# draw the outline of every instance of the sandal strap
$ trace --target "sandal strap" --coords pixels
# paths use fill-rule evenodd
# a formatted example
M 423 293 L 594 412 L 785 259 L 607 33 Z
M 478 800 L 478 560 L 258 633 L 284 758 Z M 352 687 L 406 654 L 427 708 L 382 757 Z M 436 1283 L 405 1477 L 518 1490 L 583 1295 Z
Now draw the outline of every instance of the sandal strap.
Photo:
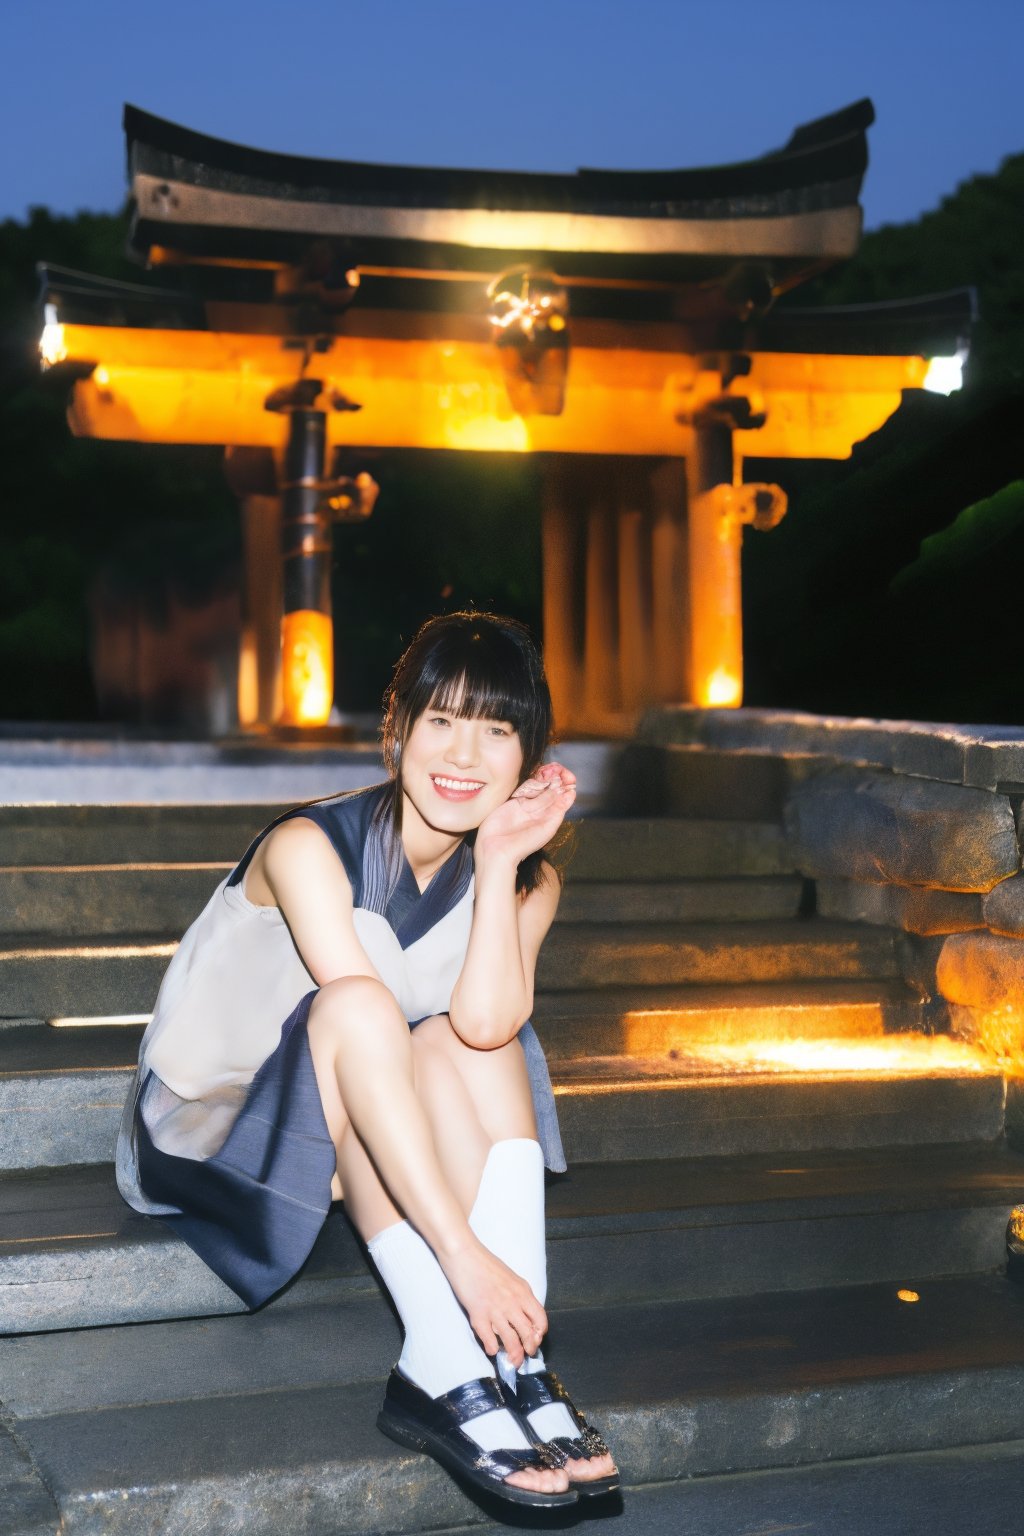
M 514 1413 L 518 1411 L 515 1400 L 510 1397 L 503 1383 L 496 1377 L 486 1377 L 462 1384 L 432 1400 L 438 1410 L 460 1427 L 478 1417 L 498 1409 L 510 1409 Z
M 557 1465 L 552 1458 L 546 1456 L 542 1448 L 531 1448 L 524 1450 L 514 1450 L 503 1448 L 490 1452 L 474 1447 L 477 1451 L 476 1465 L 479 1470 L 486 1471 L 498 1478 L 503 1479 L 513 1473 L 526 1470 L 551 1470 Z
M 579 1433 L 578 1437 L 558 1437 L 544 1444 L 556 1446 L 567 1458 L 590 1460 L 610 1453 L 601 1435 L 578 1410 L 561 1381 L 554 1372 L 547 1370 L 517 1377 L 516 1390 L 516 1402 L 520 1413 L 528 1414 L 543 1406 L 557 1402 L 564 1404 Z
M 550 1469 L 560 1464 L 540 1443 L 533 1443 L 526 1449 L 502 1448 L 486 1453 L 465 1433 L 464 1425 L 496 1408 L 510 1411 L 516 1422 L 526 1428 L 513 1395 L 498 1378 L 488 1377 L 465 1383 L 436 1398 L 431 1397 L 396 1369 L 392 1371 L 386 1390 L 385 1407 L 390 1403 L 412 1415 L 436 1434 L 458 1433 L 472 1452 L 477 1468 L 503 1478 L 514 1472 L 529 1469 Z

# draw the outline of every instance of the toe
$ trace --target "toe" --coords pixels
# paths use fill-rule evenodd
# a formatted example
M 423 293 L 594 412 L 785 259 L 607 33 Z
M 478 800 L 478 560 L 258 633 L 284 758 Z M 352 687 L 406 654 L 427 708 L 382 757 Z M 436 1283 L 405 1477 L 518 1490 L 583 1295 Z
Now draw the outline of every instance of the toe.
M 590 1481 L 613 1475 L 617 1469 L 613 1459 L 609 1453 L 589 1460 L 572 1459 L 567 1462 L 565 1469 L 573 1481 L 578 1482 Z
M 525 1489 L 546 1493 L 561 1493 L 569 1490 L 569 1477 L 565 1469 L 546 1469 L 538 1468 L 525 1470 L 511 1474 L 505 1480 L 508 1484 Z

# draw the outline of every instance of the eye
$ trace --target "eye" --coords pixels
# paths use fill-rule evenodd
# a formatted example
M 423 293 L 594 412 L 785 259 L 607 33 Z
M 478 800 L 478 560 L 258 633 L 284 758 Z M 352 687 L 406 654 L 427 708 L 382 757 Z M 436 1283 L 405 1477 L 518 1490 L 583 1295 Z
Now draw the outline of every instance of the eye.
M 436 715 L 429 718 L 429 723 L 436 725 L 448 726 L 449 722 L 448 718 L 442 715 Z

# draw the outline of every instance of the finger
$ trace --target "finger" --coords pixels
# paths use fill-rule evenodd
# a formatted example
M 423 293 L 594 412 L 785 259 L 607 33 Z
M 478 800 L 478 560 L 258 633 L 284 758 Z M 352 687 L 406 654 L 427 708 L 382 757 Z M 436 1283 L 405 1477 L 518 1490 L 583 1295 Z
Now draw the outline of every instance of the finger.
M 483 1317 L 470 1317 L 471 1325 L 487 1355 L 492 1357 L 502 1347 L 497 1335 L 489 1322 Z
M 526 1357 L 523 1341 L 511 1322 L 507 1322 L 503 1325 L 499 1325 L 500 1346 L 507 1356 L 513 1368 L 518 1369 Z
M 531 1296 L 530 1301 L 523 1310 L 527 1326 L 535 1331 L 539 1338 L 543 1338 L 548 1326 L 547 1314 L 543 1306 L 536 1298 Z

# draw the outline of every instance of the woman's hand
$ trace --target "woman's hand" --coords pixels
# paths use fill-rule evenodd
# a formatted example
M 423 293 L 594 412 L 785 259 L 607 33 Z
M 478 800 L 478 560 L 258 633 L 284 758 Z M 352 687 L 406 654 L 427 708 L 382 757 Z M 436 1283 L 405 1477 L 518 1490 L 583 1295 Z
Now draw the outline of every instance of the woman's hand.
M 547 1314 L 526 1281 L 505 1265 L 477 1241 L 456 1254 L 440 1260 L 446 1275 L 486 1353 L 492 1356 L 502 1347 L 516 1369 L 521 1365 L 525 1356 L 535 1354 L 547 1329 Z
M 485 817 L 477 832 L 474 848 L 475 860 L 502 858 L 516 866 L 531 854 L 545 847 L 554 835 L 576 797 L 576 776 L 561 764 L 551 762 L 543 765 L 514 791 L 511 797 Z

